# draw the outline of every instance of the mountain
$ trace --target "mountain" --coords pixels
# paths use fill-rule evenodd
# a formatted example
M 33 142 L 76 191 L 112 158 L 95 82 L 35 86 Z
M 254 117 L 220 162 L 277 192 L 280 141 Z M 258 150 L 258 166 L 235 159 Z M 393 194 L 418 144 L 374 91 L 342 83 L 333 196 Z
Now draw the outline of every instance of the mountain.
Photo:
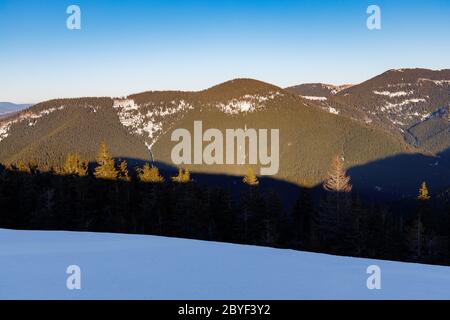
M 291 299 L 450 299 L 450 267 L 334 256 L 323 254 L 240 245 L 161 237 L 98 233 L 47 232 L 0 230 L 0 272 L 3 276 L 0 299 L 173 299 L 177 300 L 216 299 L 256 300 Z M 70 275 L 66 273 L 67 267 L 77 265 L 81 273 L 81 290 L 67 290 L 66 282 Z M 368 290 L 366 283 L 370 275 L 366 272 L 369 266 L 375 265 L 381 268 L 381 290 Z
M 14 163 L 20 160 L 33 160 L 48 167 L 60 164 L 68 153 L 76 152 L 93 162 L 100 142 L 107 142 L 114 157 L 146 161 L 152 160 L 164 164 L 171 165 L 171 152 L 176 143 L 171 141 L 171 133 L 178 128 L 192 129 L 195 121 L 203 121 L 203 131 L 214 127 L 224 133 L 226 129 L 280 129 L 280 166 L 276 179 L 308 186 L 318 186 L 325 176 L 333 156 L 343 152 L 347 167 L 355 169 L 355 189 L 370 192 L 377 190 L 395 190 L 413 195 L 424 176 L 434 180 L 436 188 L 446 187 L 450 178 L 450 169 L 441 165 L 435 166 L 435 157 L 421 155 L 398 136 L 358 121 L 319 110 L 315 101 L 306 100 L 291 92 L 263 82 L 249 79 L 236 79 L 199 92 L 152 91 L 130 95 L 127 99 L 95 98 L 61 99 L 43 102 L 19 113 L 14 117 L 0 122 L 0 163 Z M 193 165 L 188 167 L 195 172 L 214 173 L 238 176 L 246 173 L 247 165 Z M 344 93 L 355 89 L 351 87 L 337 93 L 334 97 L 345 97 Z M 403 181 L 407 188 L 399 190 L 394 181 Z M 373 175 L 372 164 L 376 167 L 377 173 Z M 405 167 L 404 160 L 414 165 Z
M 25 109 L 31 106 L 31 104 L 16 104 L 8 102 L 0 102 L 0 117 L 1 117 L 14 112 Z
M 336 85 L 325 84 L 321 83 L 310 83 L 308 84 L 303 84 L 286 88 L 285 90 L 290 92 L 301 96 L 309 100 L 324 101 L 333 96 L 337 94 L 341 91 L 353 86 L 349 84 L 336 86 Z
M 449 115 L 450 109 L 450 70 L 441 70 L 437 71 L 425 69 L 393 69 L 360 84 L 349 87 L 323 99 L 317 98 L 323 94 L 317 92 L 315 101 L 321 108 L 377 127 L 404 138 L 406 142 L 425 151 L 437 154 L 444 152 L 450 148 L 450 119 Z

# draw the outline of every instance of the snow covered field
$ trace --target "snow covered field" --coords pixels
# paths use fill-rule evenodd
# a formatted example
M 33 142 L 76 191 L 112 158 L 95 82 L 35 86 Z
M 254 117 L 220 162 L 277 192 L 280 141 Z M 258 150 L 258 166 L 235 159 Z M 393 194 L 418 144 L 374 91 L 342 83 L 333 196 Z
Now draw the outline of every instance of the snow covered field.
M 444 267 L 350 258 L 258 247 L 146 236 L 59 232 L 35 232 L 0 230 L 0 299 L 349 299 L 450 299 L 450 268 Z M 66 272 L 69 265 L 78 265 L 81 269 L 81 290 L 67 290 L 66 281 L 69 276 Z M 366 285 L 368 275 L 365 270 L 371 265 L 378 265 L 381 269 L 381 290 L 369 290 Z

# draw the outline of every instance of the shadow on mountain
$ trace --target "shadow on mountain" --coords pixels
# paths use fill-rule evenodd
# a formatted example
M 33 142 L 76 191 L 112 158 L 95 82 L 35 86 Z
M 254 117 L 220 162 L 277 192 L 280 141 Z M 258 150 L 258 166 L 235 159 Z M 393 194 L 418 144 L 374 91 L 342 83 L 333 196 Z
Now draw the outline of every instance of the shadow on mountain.
M 370 162 L 366 164 L 353 167 L 348 170 L 348 174 L 352 179 L 352 183 L 356 191 L 366 195 L 377 195 L 383 198 L 397 199 L 412 198 L 417 196 L 420 185 L 425 181 L 433 194 L 438 194 L 450 186 L 450 167 L 447 161 L 441 157 L 434 157 L 421 154 L 402 154 Z
M 432 194 L 436 195 L 448 189 L 450 185 L 450 163 L 446 158 L 450 153 L 450 148 L 435 157 L 421 154 L 402 154 L 351 167 L 347 172 L 350 177 L 353 188 L 353 192 L 367 199 L 378 199 L 393 202 L 416 198 L 421 184 L 426 181 Z M 271 177 L 259 177 L 261 191 L 265 192 L 276 190 L 285 206 L 292 206 L 297 198 L 301 188 L 296 184 Z M 241 176 L 236 176 L 217 173 L 217 174 L 194 172 L 193 179 L 200 184 L 227 188 L 232 191 L 234 195 L 239 195 L 245 188 Z M 159 161 L 156 165 L 167 178 L 173 176 L 178 172 L 178 168 Z M 149 161 L 125 158 L 131 167 L 141 167 Z M 315 198 L 323 192 L 321 183 L 309 189 Z
M 208 173 L 192 171 L 192 181 L 203 186 L 211 186 L 230 190 L 233 196 L 237 197 L 246 189 L 246 185 L 243 182 L 243 177 L 218 173 Z M 301 187 L 293 183 L 268 176 L 257 177 L 260 183 L 259 188 L 262 193 L 273 192 L 277 192 L 283 204 L 287 207 L 289 207 L 293 205 L 301 190 Z M 171 180 L 169 178 L 177 175 L 179 168 L 163 162 L 155 162 L 154 165 L 159 169 L 161 173 L 166 179 Z M 150 162 L 147 160 L 122 157 L 114 159 L 118 162 L 125 160 L 127 163 L 130 169 L 138 168 L 142 168 L 145 164 Z M 95 163 L 90 163 L 91 168 L 95 167 Z M 318 186 L 315 189 L 322 187 Z

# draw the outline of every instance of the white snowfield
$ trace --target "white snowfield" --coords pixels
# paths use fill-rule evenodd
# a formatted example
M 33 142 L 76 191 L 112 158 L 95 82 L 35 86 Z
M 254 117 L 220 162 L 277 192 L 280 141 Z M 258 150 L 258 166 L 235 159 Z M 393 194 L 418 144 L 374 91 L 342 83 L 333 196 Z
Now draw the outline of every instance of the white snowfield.
M 157 237 L 86 233 L 54 232 L 36 232 L 0 230 L 0 299 L 230 299 L 428 299 L 450 299 L 450 267 L 445 267 L 351 258 L 250 246 Z M 368 290 L 367 285 L 367 266 L 378 265 L 381 269 L 381 290 Z M 81 290 L 67 290 L 67 268 L 72 265 L 80 266 L 81 273 Z

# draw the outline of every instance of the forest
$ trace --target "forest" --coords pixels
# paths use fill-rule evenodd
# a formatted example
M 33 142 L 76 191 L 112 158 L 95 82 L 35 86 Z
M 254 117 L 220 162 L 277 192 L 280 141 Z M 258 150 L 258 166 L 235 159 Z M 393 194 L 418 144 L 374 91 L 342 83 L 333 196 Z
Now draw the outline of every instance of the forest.
M 359 196 L 352 188 L 351 177 L 347 176 L 341 155 L 337 155 L 332 162 L 323 185 L 317 190 L 302 187 L 298 187 L 298 197 L 292 206 L 285 205 L 276 190 L 262 191 L 259 179 L 250 168 L 242 179 L 243 191 L 236 195 L 231 188 L 197 183 L 188 169 L 180 168 L 178 174 L 171 177 L 163 176 L 155 165 L 148 163 L 139 168 L 129 168 L 127 161 L 118 161 L 112 157 L 106 144 L 102 144 L 99 149 L 95 164 L 90 164 L 75 153 L 67 155 L 63 165 L 42 170 L 31 161 L 20 161 L 13 165 L 0 165 L 0 228 L 31 230 L 62 230 L 143 234 L 255 245 L 349 256 L 446 265 L 450 265 L 450 206 L 444 197 L 430 195 L 425 182 L 419 187 L 416 199 L 404 199 L 391 203 Z

